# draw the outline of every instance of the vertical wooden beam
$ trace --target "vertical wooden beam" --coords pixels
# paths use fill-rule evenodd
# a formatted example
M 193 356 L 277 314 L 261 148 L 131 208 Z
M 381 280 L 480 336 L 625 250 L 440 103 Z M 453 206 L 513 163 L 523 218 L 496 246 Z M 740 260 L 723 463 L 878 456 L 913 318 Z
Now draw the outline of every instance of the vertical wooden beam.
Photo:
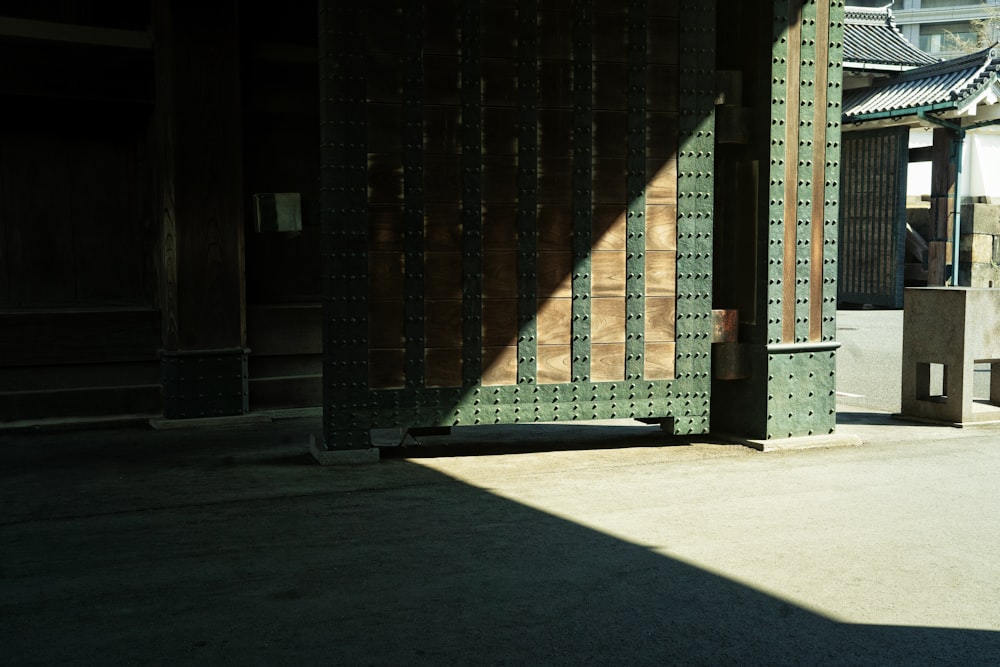
M 784 178 L 783 260 L 782 341 L 791 342 L 795 339 L 796 273 L 798 204 L 798 170 L 800 103 L 801 36 L 801 0 L 788 0 L 787 46 L 786 95 Z
M 817 341 L 823 338 L 823 324 L 825 267 L 826 191 L 826 164 L 828 99 L 830 40 L 830 7 L 828 2 L 817 2 L 816 33 L 814 123 L 812 166 L 811 220 L 809 298 L 809 341 Z
M 646 3 L 640 0 L 634 0 L 628 4 L 628 118 L 627 187 L 628 201 L 626 213 L 627 218 L 626 263 L 626 380 L 638 380 L 643 378 L 646 353 L 644 337 L 647 311 L 646 288 L 644 276 L 649 267 L 645 236 L 647 207 L 646 188 L 651 175 L 646 171 L 647 151 L 647 64 L 648 55 L 647 32 L 648 18 Z
M 949 219 L 952 209 L 952 199 L 955 195 L 956 177 L 955 164 L 951 158 L 953 149 L 954 133 L 950 128 L 935 128 L 933 132 L 931 190 L 931 217 L 932 237 L 929 244 L 927 286 L 945 286 L 948 259 L 947 246 Z
M 161 226 L 160 304 L 163 311 L 165 414 L 169 417 L 195 417 L 246 412 L 246 336 L 240 75 L 237 0 L 226 0 L 208 5 L 186 1 L 154 0 L 153 25 L 157 89 L 154 140 L 159 157 L 156 190 Z

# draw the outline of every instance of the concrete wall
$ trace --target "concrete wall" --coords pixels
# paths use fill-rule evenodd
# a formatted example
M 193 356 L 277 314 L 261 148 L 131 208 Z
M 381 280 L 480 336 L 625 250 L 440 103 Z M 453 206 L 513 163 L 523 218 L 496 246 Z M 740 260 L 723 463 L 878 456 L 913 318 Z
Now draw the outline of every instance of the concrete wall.
M 962 232 L 960 251 L 960 263 L 961 269 L 960 282 L 964 286 L 992 288 L 1000 286 L 1000 204 L 970 203 L 962 206 L 961 214 Z

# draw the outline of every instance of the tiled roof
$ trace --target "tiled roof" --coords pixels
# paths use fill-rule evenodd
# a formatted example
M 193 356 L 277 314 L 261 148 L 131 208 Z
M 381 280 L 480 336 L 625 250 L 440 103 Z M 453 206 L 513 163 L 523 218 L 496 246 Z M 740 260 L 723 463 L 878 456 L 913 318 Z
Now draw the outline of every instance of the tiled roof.
M 937 58 L 921 50 L 908 41 L 896 27 L 889 6 L 882 8 L 847 7 L 845 19 L 844 50 L 843 60 L 845 71 L 898 71 L 939 62 Z
M 843 114 L 845 123 L 882 117 L 915 115 L 919 111 L 958 109 L 972 102 L 991 86 L 996 86 L 1000 65 L 996 49 L 991 47 L 966 56 L 909 70 L 873 87 L 844 91 Z

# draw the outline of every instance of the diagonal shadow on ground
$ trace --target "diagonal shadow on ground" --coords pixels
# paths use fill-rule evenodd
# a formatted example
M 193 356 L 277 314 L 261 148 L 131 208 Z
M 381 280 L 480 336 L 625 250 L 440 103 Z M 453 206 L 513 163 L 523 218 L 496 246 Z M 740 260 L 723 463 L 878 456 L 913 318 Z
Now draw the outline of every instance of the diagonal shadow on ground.
M 863 626 L 838 623 L 777 598 L 636 545 L 500 497 L 405 460 L 390 460 L 370 469 L 334 470 L 288 464 L 289 456 L 230 458 L 264 436 L 231 430 L 185 440 L 142 432 L 106 440 L 100 435 L 48 438 L 43 447 L 7 440 L 0 457 L 16 451 L 19 465 L 2 473 L 4 501 L 18 495 L 17 517 L 5 510 L 0 518 L 0 640 L 10 664 L 176 664 L 714 664 L 983 664 L 1000 655 L 1000 633 L 953 629 Z M 82 451 L 70 467 L 46 465 Z M 175 441 L 174 454 L 151 455 Z

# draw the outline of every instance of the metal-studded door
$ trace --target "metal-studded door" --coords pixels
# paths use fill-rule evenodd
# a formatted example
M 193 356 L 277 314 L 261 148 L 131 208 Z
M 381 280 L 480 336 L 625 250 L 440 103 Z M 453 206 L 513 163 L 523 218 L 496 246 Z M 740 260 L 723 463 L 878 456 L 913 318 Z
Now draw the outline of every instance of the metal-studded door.
M 328 448 L 367 447 L 369 429 L 629 417 L 670 421 L 675 434 L 707 432 L 710 384 L 714 70 L 713 3 L 598 0 L 558 3 L 539 0 L 356 2 L 325 1 L 321 21 L 323 219 L 327 293 L 325 308 L 325 437 Z

